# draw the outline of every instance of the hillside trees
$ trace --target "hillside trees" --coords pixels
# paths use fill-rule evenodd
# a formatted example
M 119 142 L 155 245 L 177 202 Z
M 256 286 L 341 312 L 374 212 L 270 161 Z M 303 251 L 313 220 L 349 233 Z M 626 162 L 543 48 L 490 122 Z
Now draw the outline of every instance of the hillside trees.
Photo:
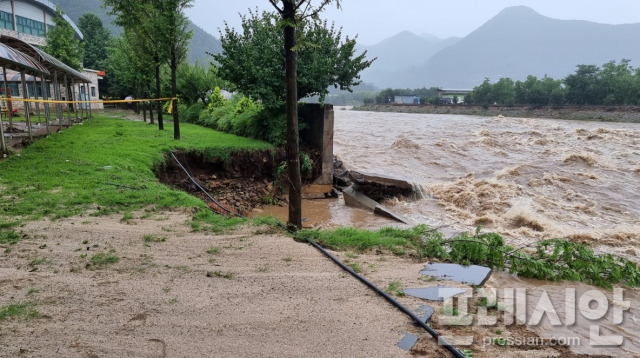
M 108 52 L 107 48 L 111 37 L 110 31 L 105 27 L 101 19 L 94 13 L 85 13 L 79 18 L 78 26 L 84 36 L 83 45 L 84 43 L 84 52 L 83 63 L 84 67 L 94 69 L 100 69 L 104 66 L 104 62 L 107 58 Z
M 493 84 L 487 79 L 480 85 L 474 88 L 469 97 L 471 104 L 488 104 L 511 105 L 515 104 L 536 106 L 541 105 L 640 105 L 640 68 L 634 68 L 629 65 L 630 60 L 624 59 L 618 63 L 611 61 L 601 67 L 594 65 L 577 65 L 576 72 L 567 76 L 562 80 L 558 80 L 545 76 L 541 79 L 531 75 L 524 81 L 518 81 L 514 82 L 505 77 Z

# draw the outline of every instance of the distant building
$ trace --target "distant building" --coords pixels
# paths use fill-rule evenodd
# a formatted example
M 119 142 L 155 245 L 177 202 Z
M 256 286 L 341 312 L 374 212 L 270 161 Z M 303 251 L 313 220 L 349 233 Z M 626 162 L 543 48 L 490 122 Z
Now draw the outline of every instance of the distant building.
M 470 89 L 440 89 L 438 92 L 439 102 L 442 104 L 460 103 L 464 103 L 464 97 L 473 91 Z M 453 99 L 457 98 L 457 102 Z
M 397 104 L 413 105 L 420 104 L 420 97 L 413 95 L 396 95 L 394 98 L 394 103 Z

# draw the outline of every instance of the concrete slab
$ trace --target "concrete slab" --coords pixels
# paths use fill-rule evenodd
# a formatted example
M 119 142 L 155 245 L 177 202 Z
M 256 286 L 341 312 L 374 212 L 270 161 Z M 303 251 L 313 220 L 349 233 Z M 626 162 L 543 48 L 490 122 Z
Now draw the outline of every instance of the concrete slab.
M 479 286 L 483 285 L 490 276 L 492 271 L 490 268 L 476 265 L 464 266 L 457 264 L 439 263 L 425 264 L 425 270 L 419 272 L 424 275 L 435 277 L 451 281 Z
M 443 301 L 449 298 L 454 296 L 469 291 L 464 289 L 441 286 L 435 286 L 437 287 L 417 288 L 411 288 L 402 290 L 404 293 L 411 296 L 433 301 Z

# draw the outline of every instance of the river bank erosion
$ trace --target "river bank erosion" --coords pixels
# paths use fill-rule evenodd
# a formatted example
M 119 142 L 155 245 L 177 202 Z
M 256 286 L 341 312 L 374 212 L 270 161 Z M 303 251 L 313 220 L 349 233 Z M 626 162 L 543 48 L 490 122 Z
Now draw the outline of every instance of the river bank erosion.
M 0 231 L 0 357 L 448 357 L 452 354 L 410 319 L 305 242 L 296 241 L 273 225 L 248 221 L 234 229 L 222 229 L 193 218 L 202 211 L 185 205 L 162 209 L 150 204 L 139 210 L 98 214 L 94 205 L 86 212 L 53 219 L 48 217 L 11 226 L 11 222 L 0 221 L 16 232 Z M 564 238 L 591 246 L 598 254 L 609 254 L 640 262 L 640 198 L 635 185 L 640 177 L 640 128 L 638 124 L 504 117 L 369 112 L 335 108 L 334 153 L 348 169 L 405 178 L 419 187 L 420 197 L 396 196 L 383 204 L 408 220 L 408 226 L 346 205 L 341 197 L 307 201 L 302 205 L 306 224 L 317 232 L 341 226 L 391 230 L 425 224 L 427 232 L 441 231 L 446 238 L 465 232 L 498 232 L 510 245 L 527 251 L 543 239 Z M 388 249 L 383 246 L 367 250 L 332 248 L 331 253 L 417 315 L 428 318 L 429 326 L 468 357 L 634 357 L 640 355 L 637 339 L 640 328 L 640 290 L 633 288 L 606 289 L 579 282 L 534 280 L 494 270 L 479 282 L 455 281 L 453 277 L 429 275 L 438 259 L 428 260 L 400 247 Z M 113 190 L 113 195 L 155 190 L 158 198 L 170 195 L 156 190 L 175 186 L 179 179 L 164 185 L 157 175 L 135 184 L 99 186 L 95 192 Z M 228 182 L 220 173 L 216 179 L 188 160 L 190 170 L 213 186 Z M 127 138 L 134 126 L 128 121 L 117 123 L 115 138 Z M 60 160 L 71 168 L 95 165 L 84 159 Z M 21 198 L 6 196 L 9 186 L 0 186 L 7 209 Z M 117 161 L 108 165 L 95 164 L 97 171 L 111 175 Z M 252 210 L 251 217 L 273 212 L 265 207 Z M 482 288 L 496 291 L 496 301 L 487 298 Z M 212 186 L 208 189 L 221 199 L 227 196 Z M 170 193 L 188 203 L 186 193 Z M 131 164 L 117 172 L 134 170 Z M 457 297 L 444 300 L 451 291 Z M 473 319 L 466 323 L 466 311 Z M 485 323 L 480 318 L 496 318 Z

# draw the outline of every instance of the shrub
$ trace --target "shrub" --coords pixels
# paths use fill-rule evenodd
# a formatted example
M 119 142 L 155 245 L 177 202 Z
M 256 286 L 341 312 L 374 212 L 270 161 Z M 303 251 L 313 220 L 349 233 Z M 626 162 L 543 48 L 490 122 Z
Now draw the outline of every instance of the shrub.
M 205 107 L 205 105 L 201 102 L 196 102 L 196 103 L 188 107 L 180 116 L 183 121 L 190 123 L 197 123 L 199 119 L 201 113 Z

